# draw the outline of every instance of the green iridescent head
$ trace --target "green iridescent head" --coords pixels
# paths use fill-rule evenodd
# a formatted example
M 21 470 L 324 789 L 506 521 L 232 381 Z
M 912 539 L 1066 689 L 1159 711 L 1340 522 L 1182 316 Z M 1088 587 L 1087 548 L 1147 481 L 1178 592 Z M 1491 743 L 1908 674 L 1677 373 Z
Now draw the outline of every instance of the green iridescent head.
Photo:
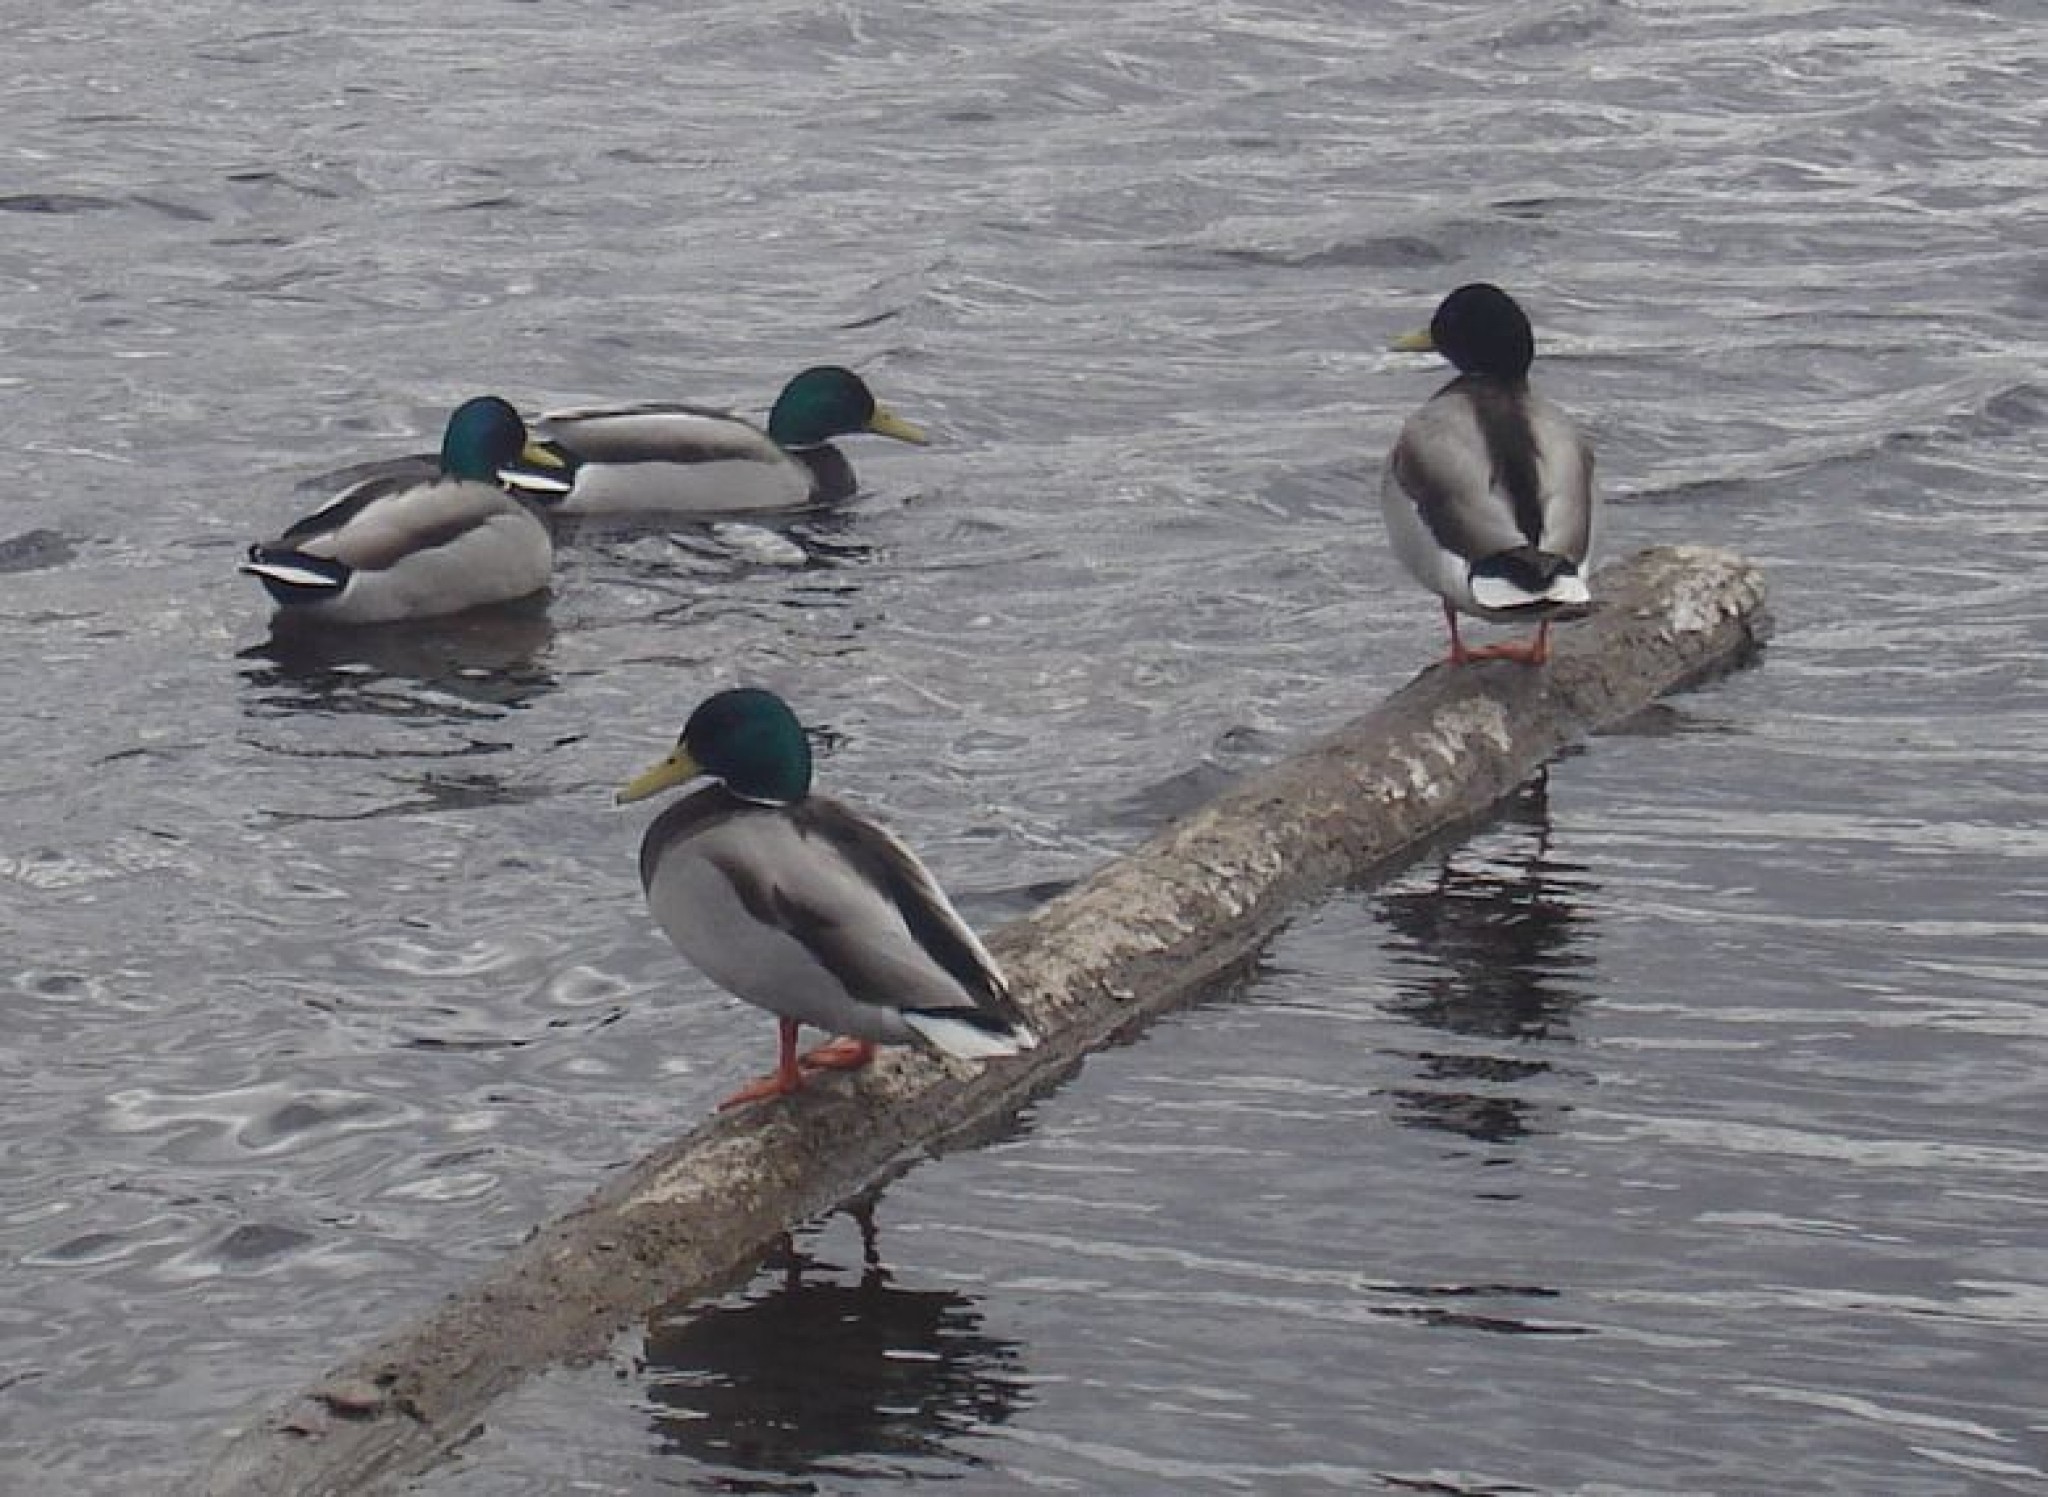
M 919 445 L 929 443 L 925 433 L 880 405 L 864 381 L 850 370 L 836 366 L 819 366 L 804 370 L 787 383 L 770 413 L 767 430 L 771 439 L 784 448 L 814 447 L 841 436 L 867 432 Z
M 758 688 L 736 688 L 717 693 L 696 707 L 671 754 L 618 792 L 619 802 L 635 801 L 703 775 L 720 780 L 735 796 L 772 804 L 790 804 L 809 793 L 812 771 L 810 746 L 803 727 L 787 704 L 773 692 Z
M 548 468 L 561 468 L 561 460 L 531 441 L 522 419 L 510 404 L 497 396 L 478 396 L 465 402 L 452 413 L 445 430 L 440 457 L 442 472 L 463 479 L 498 484 L 499 470 L 524 461 Z

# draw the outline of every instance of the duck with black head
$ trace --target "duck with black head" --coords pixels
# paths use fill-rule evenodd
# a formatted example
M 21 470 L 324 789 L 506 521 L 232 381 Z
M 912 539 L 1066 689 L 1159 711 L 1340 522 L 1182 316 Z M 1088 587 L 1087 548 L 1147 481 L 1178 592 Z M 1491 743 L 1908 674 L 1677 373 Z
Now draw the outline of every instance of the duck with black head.
M 1571 418 L 1529 384 L 1535 348 L 1530 320 L 1511 296 L 1494 285 L 1479 283 L 1459 287 L 1440 303 L 1427 330 L 1396 340 L 1399 351 L 1437 351 L 1458 373 L 1406 421 L 1385 466 L 1380 496 L 1394 553 L 1413 576 L 1440 597 L 1451 638 L 1452 663 L 1499 658 L 1540 665 L 1549 659 L 1551 622 L 1583 614 L 1592 604 L 1585 573 L 1594 542 L 1596 500 L 1592 448 Z M 1461 639 L 1459 614 L 1499 623 L 1537 623 L 1533 639 L 1470 648 Z

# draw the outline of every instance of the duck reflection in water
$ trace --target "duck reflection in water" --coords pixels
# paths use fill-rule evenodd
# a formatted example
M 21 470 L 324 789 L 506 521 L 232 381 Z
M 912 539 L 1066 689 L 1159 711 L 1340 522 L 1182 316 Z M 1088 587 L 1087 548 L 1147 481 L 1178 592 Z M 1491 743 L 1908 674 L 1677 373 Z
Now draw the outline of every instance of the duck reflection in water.
M 459 810 L 536 799 L 547 787 L 514 753 L 517 738 L 494 725 L 554 689 L 557 680 L 545 660 L 555 632 L 542 600 L 529 600 L 438 619 L 331 629 L 303 620 L 282 620 L 265 642 L 240 652 L 250 744 L 293 765 L 293 793 L 270 813 L 286 822 Z M 306 777 L 308 766 L 337 760 L 375 767 L 374 776 Z
M 252 716 L 304 712 L 358 712 L 400 718 L 495 717 L 555 689 L 556 679 L 544 661 L 555 631 L 543 600 L 526 600 L 437 619 L 328 629 L 315 623 L 287 618 L 274 622 L 269 639 L 240 653 L 246 680 L 256 693 Z
M 784 1253 L 738 1301 L 679 1313 L 651 1324 L 644 1353 L 654 1427 L 668 1448 L 713 1468 L 696 1486 L 722 1492 L 812 1492 L 816 1476 L 944 1477 L 965 1475 L 984 1464 L 961 1443 L 977 1431 L 1007 1420 L 1027 1396 L 1019 1344 L 985 1334 L 976 1301 L 956 1291 L 900 1289 L 879 1259 L 871 1200 L 846 1212 L 860 1227 L 863 1261 L 855 1278 L 786 1241 Z
M 1375 900 L 1376 912 L 1392 933 L 1395 960 L 1408 971 L 1392 1011 L 1468 1042 L 1454 1049 L 1418 1051 L 1422 1085 L 1396 1091 L 1400 1121 L 1498 1144 L 1542 1128 L 1541 1114 L 1558 1106 L 1531 1101 L 1515 1089 L 1553 1071 L 1555 1052 L 1544 1043 L 1570 1040 L 1570 1016 L 1586 995 L 1573 976 L 1592 963 L 1584 949 L 1588 921 L 1575 900 L 1594 889 L 1583 868 L 1553 858 L 1546 777 L 1540 775 L 1508 802 L 1501 825 L 1449 853 L 1426 885 L 1402 885 Z M 1518 1048 L 1472 1042 L 1506 1041 Z

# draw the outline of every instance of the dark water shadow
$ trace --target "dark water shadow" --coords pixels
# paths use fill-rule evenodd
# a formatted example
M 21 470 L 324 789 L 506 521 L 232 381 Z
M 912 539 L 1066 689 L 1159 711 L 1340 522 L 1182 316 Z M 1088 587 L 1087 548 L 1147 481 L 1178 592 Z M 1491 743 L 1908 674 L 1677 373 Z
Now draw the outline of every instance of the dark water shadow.
M 244 685 L 243 715 L 251 725 L 242 738 L 266 757 L 303 761 L 294 802 L 264 809 L 277 822 L 357 820 L 475 809 L 541 799 L 555 792 L 500 725 L 506 717 L 558 688 L 547 654 L 555 633 L 543 597 L 447 618 L 381 626 L 321 629 L 293 619 L 275 624 L 270 638 L 237 654 Z
M 1404 975 L 1390 1011 L 1467 1043 L 1413 1052 L 1421 1085 L 1394 1089 L 1397 1120 L 1412 1126 L 1440 1129 L 1489 1143 L 1506 1143 L 1545 1128 L 1545 1116 L 1559 1106 L 1519 1096 L 1515 1086 L 1554 1070 L 1552 1053 L 1543 1042 L 1570 1041 L 1572 1012 L 1590 996 L 1589 921 L 1578 900 L 1595 888 L 1582 868 L 1552 854 L 1547 775 L 1540 775 L 1510 799 L 1493 833 L 1446 853 L 1428 884 L 1393 889 L 1374 898 L 1373 909 L 1390 933 L 1390 948 Z
M 836 1267 L 789 1240 L 748 1290 L 721 1305 L 657 1314 L 650 1323 L 644 1354 L 648 1406 L 661 1447 L 710 1468 L 687 1479 L 692 1490 L 724 1492 L 814 1492 L 820 1477 L 966 1478 L 984 1463 L 961 1443 L 977 1431 L 1007 1421 L 1027 1400 L 1021 1344 L 987 1333 L 977 1301 L 955 1290 L 901 1288 L 880 1259 L 871 1196 L 845 1213 L 861 1227 L 862 1260 L 857 1268 Z
M 1110 824 L 1150 834 L 1168 823 L 1208 806 L 1253 770 L 1276 761 L 1285 750 L 1274 736 L 1250 725 L 1238 724 L 1224 728 L 1212 741 L 1201 760 L 1187 768 L 1133 790 L 1104 807 L 1099 815 Z
M 77 557 L 78 541 L 52 529 L 39 527 L 0 540 L 0 575 L 49 570 L 66 565 Z
M 409 719 L 497 717 L 556 689 L 558 681 L 545 660 L 555 632 L 543 597 L 445 618 L 349 628 L 323 627 L 288 618 L 274 621 L 270 638 L 239 653 L 251 717 L 271 717 L 300 713 L 360 713 Z

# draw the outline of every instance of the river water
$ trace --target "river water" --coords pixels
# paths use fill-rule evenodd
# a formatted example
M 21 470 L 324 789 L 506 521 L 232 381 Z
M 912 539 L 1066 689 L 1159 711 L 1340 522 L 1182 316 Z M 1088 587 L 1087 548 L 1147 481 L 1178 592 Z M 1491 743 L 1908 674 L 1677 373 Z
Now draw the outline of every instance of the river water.
M 929 1479 L 969 1492 L 2008 1493 L 2048 1483 L 2048 688 L 2048 519 L 2048 31 L 2036 4 L 1622 0 L 602 5 L 19 0 L 0 128 L 0 383 L 11 439 L 0 517 L 0 976 L 8 1004 L 0 1133 L 0 1491 L 153 1492 L 263 1406 L 451 1287 L 768 1061 L 773 1027 L 687 971 L 646 920 L 633 869 L 641 817 L 608 800 L 714 686 L 772 683 L 822 729 L 824 781 L 889 816 L 985 926 L 1025 910 L 1247 768 L 1376 701 L 1439 652 L 1439 620 L 1384 552 L 1374 497 L 1380 454 L 1442 372 L 1384 347 L 1462 280 L 1499 280 L 1534 312 L 1544 383 L 1600 446 L 1610 551 L 1691 539 L 1744 550 L 1768 569 L 1778 633 L 1762 661 L 1568 755 L 1466 842 L 1301 915 L 1235 983 L 1090 1064 L 996 1144 L 926 1164 L 704 1313 L 656 1317 L 602 1366 L 540 1379 L 509 1399 L 423 1494 L 869 1492 Z M 842 509 L 764 528 L 596 529 L 569 538 L 546 606 L 397 641 L 281 649 L 237 552 L 311 505 L 301 482 L 351 461 L 429 445 L 455 401 L 696 397 L 759 411 L 796 367 L 849 362 L 936 445 L 848 444 L 866 491 Z

